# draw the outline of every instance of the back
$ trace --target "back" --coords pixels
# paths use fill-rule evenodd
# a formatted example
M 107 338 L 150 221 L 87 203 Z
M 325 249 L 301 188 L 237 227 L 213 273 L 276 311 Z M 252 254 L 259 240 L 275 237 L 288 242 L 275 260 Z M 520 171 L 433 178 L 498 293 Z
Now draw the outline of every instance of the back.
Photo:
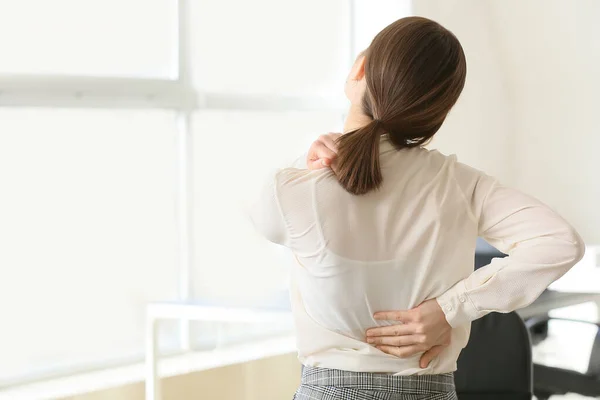
M 456 358 L 468 339 L 468 326 L 455 330 L 452 346 L 425 370 L 418 368 L 418 356 L 402 360 L 382 352 L 364 342 L 365 329 L 383 324 L 372 317 L 375 311 L 409 309 L 428 299 L 437 297 L 473 271 L 473 257 L 477 233 L 477 223 L 470 210 L 464 193 L 454 176 L 456 159 L 434 151 L 418 148 L 397 151 L 384 136 L 379 147 L 384 186 L 363 196 L 354 196 L 344 190 L 330 170 L 313 171 L 284 168 L 277 176 L 277 196 L 289 234 L 288 245 L 294 253 L 296 262 L 293 268 L 294 292 L 293 304 L 296 320 L 300 358 L 307 364 L 335 368 L 343 364 L 345 370 L 407 374 L 448 372 L 454 370 Z

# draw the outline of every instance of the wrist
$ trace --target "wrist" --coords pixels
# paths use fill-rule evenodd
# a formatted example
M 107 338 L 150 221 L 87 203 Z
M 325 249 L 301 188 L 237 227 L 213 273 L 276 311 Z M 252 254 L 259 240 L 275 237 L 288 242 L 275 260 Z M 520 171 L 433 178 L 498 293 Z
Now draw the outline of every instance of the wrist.
M 469 297 L 468 298 L 466 287 L 464 281 L 460 281 L 447 291 L 436 299 L 437 302 L 445 316 L 446 320 L 452 328 L 455 328 L 469 323 L 478 318 L 479 312 Z

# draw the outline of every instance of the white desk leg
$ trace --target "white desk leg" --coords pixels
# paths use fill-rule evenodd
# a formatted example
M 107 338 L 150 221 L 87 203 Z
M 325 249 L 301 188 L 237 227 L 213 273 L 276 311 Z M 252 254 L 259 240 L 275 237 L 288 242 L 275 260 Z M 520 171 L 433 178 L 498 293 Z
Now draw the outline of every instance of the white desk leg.
M 160 378 L 158 374 L 158 320 L 151 316 L 147 316 L 146 327 L 146 360 L 145 365 L 146 369 L 145 388 L 145 400 L 161 400 L 161 395 Z
M 190 331 L 191 327 L 190 326 L 190 321 L 188 320 L 180 320 L 179 324 L 180 332 L 180 348 L 182 351 L 186 351 L 186 352 L 191 350 Z

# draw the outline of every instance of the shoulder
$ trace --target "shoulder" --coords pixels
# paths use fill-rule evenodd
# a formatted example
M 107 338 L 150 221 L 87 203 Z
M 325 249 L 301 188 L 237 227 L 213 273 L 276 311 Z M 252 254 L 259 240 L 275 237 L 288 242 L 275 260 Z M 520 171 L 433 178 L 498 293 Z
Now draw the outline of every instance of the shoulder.
M 429 165 L 444 165 L 448 172 L 449 178 L 457 184 L 459 188 L 467 198 L 478 197 L 483 196 L 499 184 L 498 179 L 488 174 L 482 170 L 463 162 L 459 161 L 456 154 L 451 154 L 447 155 L 436 149 L 423 149 L 422 157 L 426 157 L 429 161 Z
M 418 148 L 408 150 L 408 157 L 404 160 L 402 162 L 411 164 L 410 168 L 417 172 L 422 179 L 428 179 L 431 181 L 443 181 L 446 179 L 452 179 L 453 172 L 458 163 L 456 155 L 453 154 L 447 155 L 436 149 Z M 404 158 L 402 155 L 400 158 Z
M 333 175 L 333 172 L 329 169 L 313 170 L 293 168 L 285 168 L 277 171 L 275 175 L 275 184 L 279 190 L 283 190 L 305 186 L 322 179 Z
M 276 197 L 285 213 L 290 214 L 295 214 L 301 210 L 308 211 L 314 199 L 315 193 L 322 192 L 324 187 L 339 186 L 333 172 L 329 169 L 324 169 L 312 171 L 306 169 L 287 168 L 277 171 L 274 181 Z M 325 192 L 330 193 L 330 189 Z
M 457 156 L 454 154 L 450 154 L 448 155 L 444 153 L 437 149 L 419 148 L 418 150 L 421 157 L 430 161 L 430 162 L 442 164 L 455 163 L 457 162 Z
M 481 178 L 490 177 L 485 172 L 460 161 L 458 159 L 457 154 L 445 154 L 436 149 L 421 149 L 425 152 L 426 156 L 431 162 L 439 164 L 447 164 L 456 177 L 462 180 L 472 180 L 476 181 Z

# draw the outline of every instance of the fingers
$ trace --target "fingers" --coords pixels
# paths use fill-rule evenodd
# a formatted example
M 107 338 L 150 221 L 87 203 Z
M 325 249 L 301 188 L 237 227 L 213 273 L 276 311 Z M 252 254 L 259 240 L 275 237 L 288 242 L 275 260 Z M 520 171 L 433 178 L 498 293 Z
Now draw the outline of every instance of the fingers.
M 307 168 L 311 170 L 315 170 L 330 167 L 332 163 L 332 160 L 328 159 L 323 159 L 307 160 Z
M 407 358 L 415 355 L 420 353 L 424 351 L 423 345 L 415 344 L 417 345 L 404 346 L 400 347 L 387 345 L 377 345 L 376 348 L 385 353 L 401 358 Z M 444 351 L 445 346 L 435 346 L 427 351 L 421 356 L 419 364 L 420 368 L 427 368 L 431 361 Z
M 321 136 L 311 144 L 307 157 L 307 165 L 308 169 L 313 170 L 331 167 L 337 156 L 337 139 L 342 135 L 337 133 L 329 133 Z
M 314 150 L 315 155 L 317 155 L 317 158 L 334 158 L 336 155 L 336 151 L 337 147 L 330 147 L 327 142 L 322 141 L 324 140 L 320 140 L 313 143 L 313 146 L 311 146 L 311 149 L 315 149 Z
M 374 314 L 374 320 L 379 320 L 400 321 L 405 323 L 411 321 L 414 319 L 411 311 L 386 311 L 382 312 L 378 312 Z
M 417 345 L 407 346 L 401 347 L 382 345 L 376 346 L 376 348 L 388 354 L 401 358 L 407 358 L 415 355 L 422 352 L 424 350 L 421 346 Z
M 415 333 L 413 326 L 409 325 L 392 325 L 394 326 L 389 326 L 373 328 L 368 329 L 366 333 L 367 337 L 388 336 L 398 336 L 409 335 Z
M 367 343 L 375 345 L 403 346 L 416 345 L 420 344 L 424 344 L 424 337 L 421 335 L 404 335 L 402 336 L 385 336 L 367 337 Z
M 337 152 L 337 142 L 336 144 L 337 139 L 342 135 L 340 134 L 334 133 L 330 133 L 325 135 L 321 135 L 318 140 L 325 144 L 329 149 L 335 152 Z
M 420 368 L 426 368 L 432 360 L 436 357 L 443 351 L 445 347 L 443 346 L 435 346 L 423 354 L 420 360 Z
M 315 141 L 311 146 L 308 153 L 307 158 L 307 167 L 312 170 L 330 167 L 332 160 L 336 157 L 336 153 L 332 150 L 324 143 L 321 141 Z

